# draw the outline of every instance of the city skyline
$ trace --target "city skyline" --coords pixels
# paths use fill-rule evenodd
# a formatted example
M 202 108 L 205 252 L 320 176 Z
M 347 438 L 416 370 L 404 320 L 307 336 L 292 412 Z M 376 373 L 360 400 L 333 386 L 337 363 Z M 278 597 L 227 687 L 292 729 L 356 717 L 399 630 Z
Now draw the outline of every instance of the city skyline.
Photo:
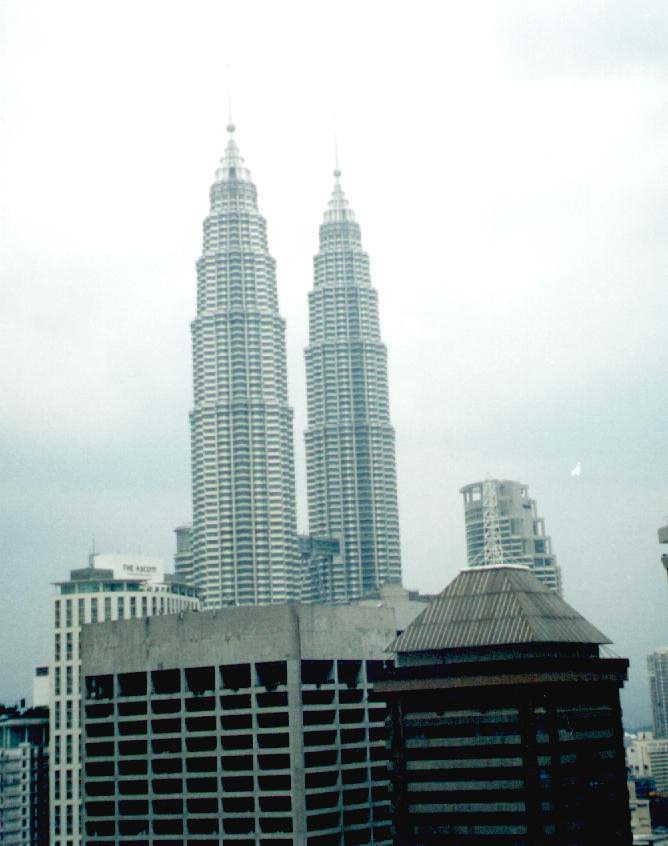
M 3 166 L 4 274 L 8 282 L 3 496 L 5 501 L 2 618 L 23 619 L 33 632 L 29 644 L 18 626 L 4 631 L 7 666 L 3 698 L 18 697 L 48 649 L 48 587 L 84 558 L 92 533 L 103 550 L 143 549 L 168 559 L 173 553 L 172 529 L 189 515 L 189 446 L 186 420 L 191 401 L 188 319 L 194 313 L 193 264 L 198 252 L 204 193 L 225 138 L 224 54 L 234 63 L 234 110 L 271 229 L 282 312 L 288 324 L 289 401 L 294 405 L 301 527 L 305 526 L 303 350 L 315 228 L 329 185 L 333 104 L 348 188 L 373 261 L 389 364 L 393 422 L 396 430 L 405 583 L 426 591 L 439 591 L 466 561 L 459 487 L 487 475 L 523 479 L 541 505 L 564 573 L 565 597 L 612 637 L 615 651 L 633 659 L 624 704 L 631 721 L 650 718 L 644 656 L 666 642 L 664 582 L 655 534 L 667 510 L 661 456 L 665 446 L 665 358 L 660 311 L 663 296 L 660 174 L 665 57 L 653 47 L 666 18 L 650 4 L 642 21 L 612 6 L 605 17 L 572 7 L 560 21 L 538 6 L 509 17 L 458 12 L 443 26 L 425 27 L 387 8 L 385 39 L 377 40 L 374 14 L 345 7 L 316 52 L 314 18 L 300 20 L 314 38 L 272 45 L 276 10 L 256 35 L 275 73 L 257 71 L 231 36 L 254 31 L 252 9 L 212 27 L 200 12 L 187 19 L 161 12 L 164 39 L 151 40 L 154 61 L 145 69 L 145 36 L 154 31 L 152 15 L 140 11 L 129 34 L 120 13 L 99 29 L 84 6 L 32 12 L 4 9 L 7 40 L 3 89 L 8 128 Z M 394 54 L 410 35 L 425 45 L 398 69 Z M 368 81 L 368 47 L 372 42 L 385 81 Z M 111 44 L 125 44 L 125 61 L 119 69 Z M 193 62 L 173 64 L 181 43 Z M 282 12 L 296 24 L 302 13 L 293 5 Z M 345 43 L 348 62 L 334 61 Z M 398 172 L 408 159 L 409 179 Z

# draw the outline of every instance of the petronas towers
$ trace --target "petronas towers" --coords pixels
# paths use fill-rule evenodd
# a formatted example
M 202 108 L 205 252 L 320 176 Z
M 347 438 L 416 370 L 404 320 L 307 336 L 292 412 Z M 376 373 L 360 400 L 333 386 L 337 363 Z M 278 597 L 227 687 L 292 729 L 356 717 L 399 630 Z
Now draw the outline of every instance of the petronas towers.
M 296 523 L 292 411 L 288 403 L 285 324 L 278 311 L 275 262 L 268 251 L 266 223 L 258 209 L 256 189 L 240 155 L 230 123 L 228 143 L 210 191 L 210 212 L 204 221 L 203 250 L 197 265 L 197 313 L 192 325 L 194 400 L 191 424 L 193 525 L 178 529 L 177 573 L 198 587 L 204 607 L 284 602 L 305 596 L 303 566 L 299 553 Z M 377 293 L 370 283 L 368 256 L 362 250 L 359 226 L 345 199 L 336 170 L 334 190 L 320 230 L 320 250 L 315 259 L 315 285 L 309 296 L 309 342 L 306 352 L 308 427 L 306 434 L 308 507 L 311 536 L 338 541 L 340 553 L 334 562 L 336 591 L 324 598 L 345 601 L 372 593 L 385 581 L 401 581 L 394 436 L 389 417 L 386 349 L 380 339 Z

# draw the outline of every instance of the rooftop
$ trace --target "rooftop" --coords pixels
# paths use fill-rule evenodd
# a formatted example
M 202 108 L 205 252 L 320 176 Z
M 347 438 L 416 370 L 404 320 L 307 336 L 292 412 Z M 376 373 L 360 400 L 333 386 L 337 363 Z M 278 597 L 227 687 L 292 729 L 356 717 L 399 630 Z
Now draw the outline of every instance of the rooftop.
M 611 643 L 609 639 L 556 594 L 543 584 L 526 567 L 503 565 L 492 567 L 476 567 L 463 570 L 406 629 L 391 645 L 389 651 L 397 653 L 449 650 L 487 646 L 540 643 L 597 644 Z

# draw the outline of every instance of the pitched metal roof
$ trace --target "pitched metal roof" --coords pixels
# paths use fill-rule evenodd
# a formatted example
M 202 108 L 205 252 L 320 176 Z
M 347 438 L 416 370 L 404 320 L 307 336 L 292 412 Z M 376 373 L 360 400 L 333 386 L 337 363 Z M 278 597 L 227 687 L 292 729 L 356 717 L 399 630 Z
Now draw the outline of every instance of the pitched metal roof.
M 475 567 L 462 571 L 394 641 L 387 651 L 399 653 L 442 650 L 497 645 L 559 642 L 564 643 L 595 644 L 611 643 L 609 639 L 563 600 L 538 580 L 527 568 L 508 565 L 494 567 Z

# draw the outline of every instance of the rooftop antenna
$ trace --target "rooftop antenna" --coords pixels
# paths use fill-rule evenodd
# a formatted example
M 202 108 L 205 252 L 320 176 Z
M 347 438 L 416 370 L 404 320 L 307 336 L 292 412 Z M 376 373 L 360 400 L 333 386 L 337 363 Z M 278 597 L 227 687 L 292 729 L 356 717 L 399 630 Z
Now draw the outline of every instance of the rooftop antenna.
M 334 145 L 335 163 L 335 167 L 334 174 L 337 179 L 341 175 L 339 158 L 339 154 L 338 137 L 336 128 L 335 126 L 334 133 Z
M 231 87 L 232 89 L 231 80 L 231 65 L 229 64 L 226 66 L 227 70 L 227 91 L 228 113 L 228 121 L 227 128 L 228 132 L 234 132 L 234 125 L 232 117 L 232 98 Z
M 488 478 L 483 483 L 482 502 L 483 514 L 484 566 L 499 566 L 505 563 L 500 530 L 497 489 L 495 481 Z
M 93 533 L 91 540 L 91 551 L 88 558 L 89 564 L 89 568 L 94 568 L 94 561 L 96 554 L 95 541 L 95 537 Z

